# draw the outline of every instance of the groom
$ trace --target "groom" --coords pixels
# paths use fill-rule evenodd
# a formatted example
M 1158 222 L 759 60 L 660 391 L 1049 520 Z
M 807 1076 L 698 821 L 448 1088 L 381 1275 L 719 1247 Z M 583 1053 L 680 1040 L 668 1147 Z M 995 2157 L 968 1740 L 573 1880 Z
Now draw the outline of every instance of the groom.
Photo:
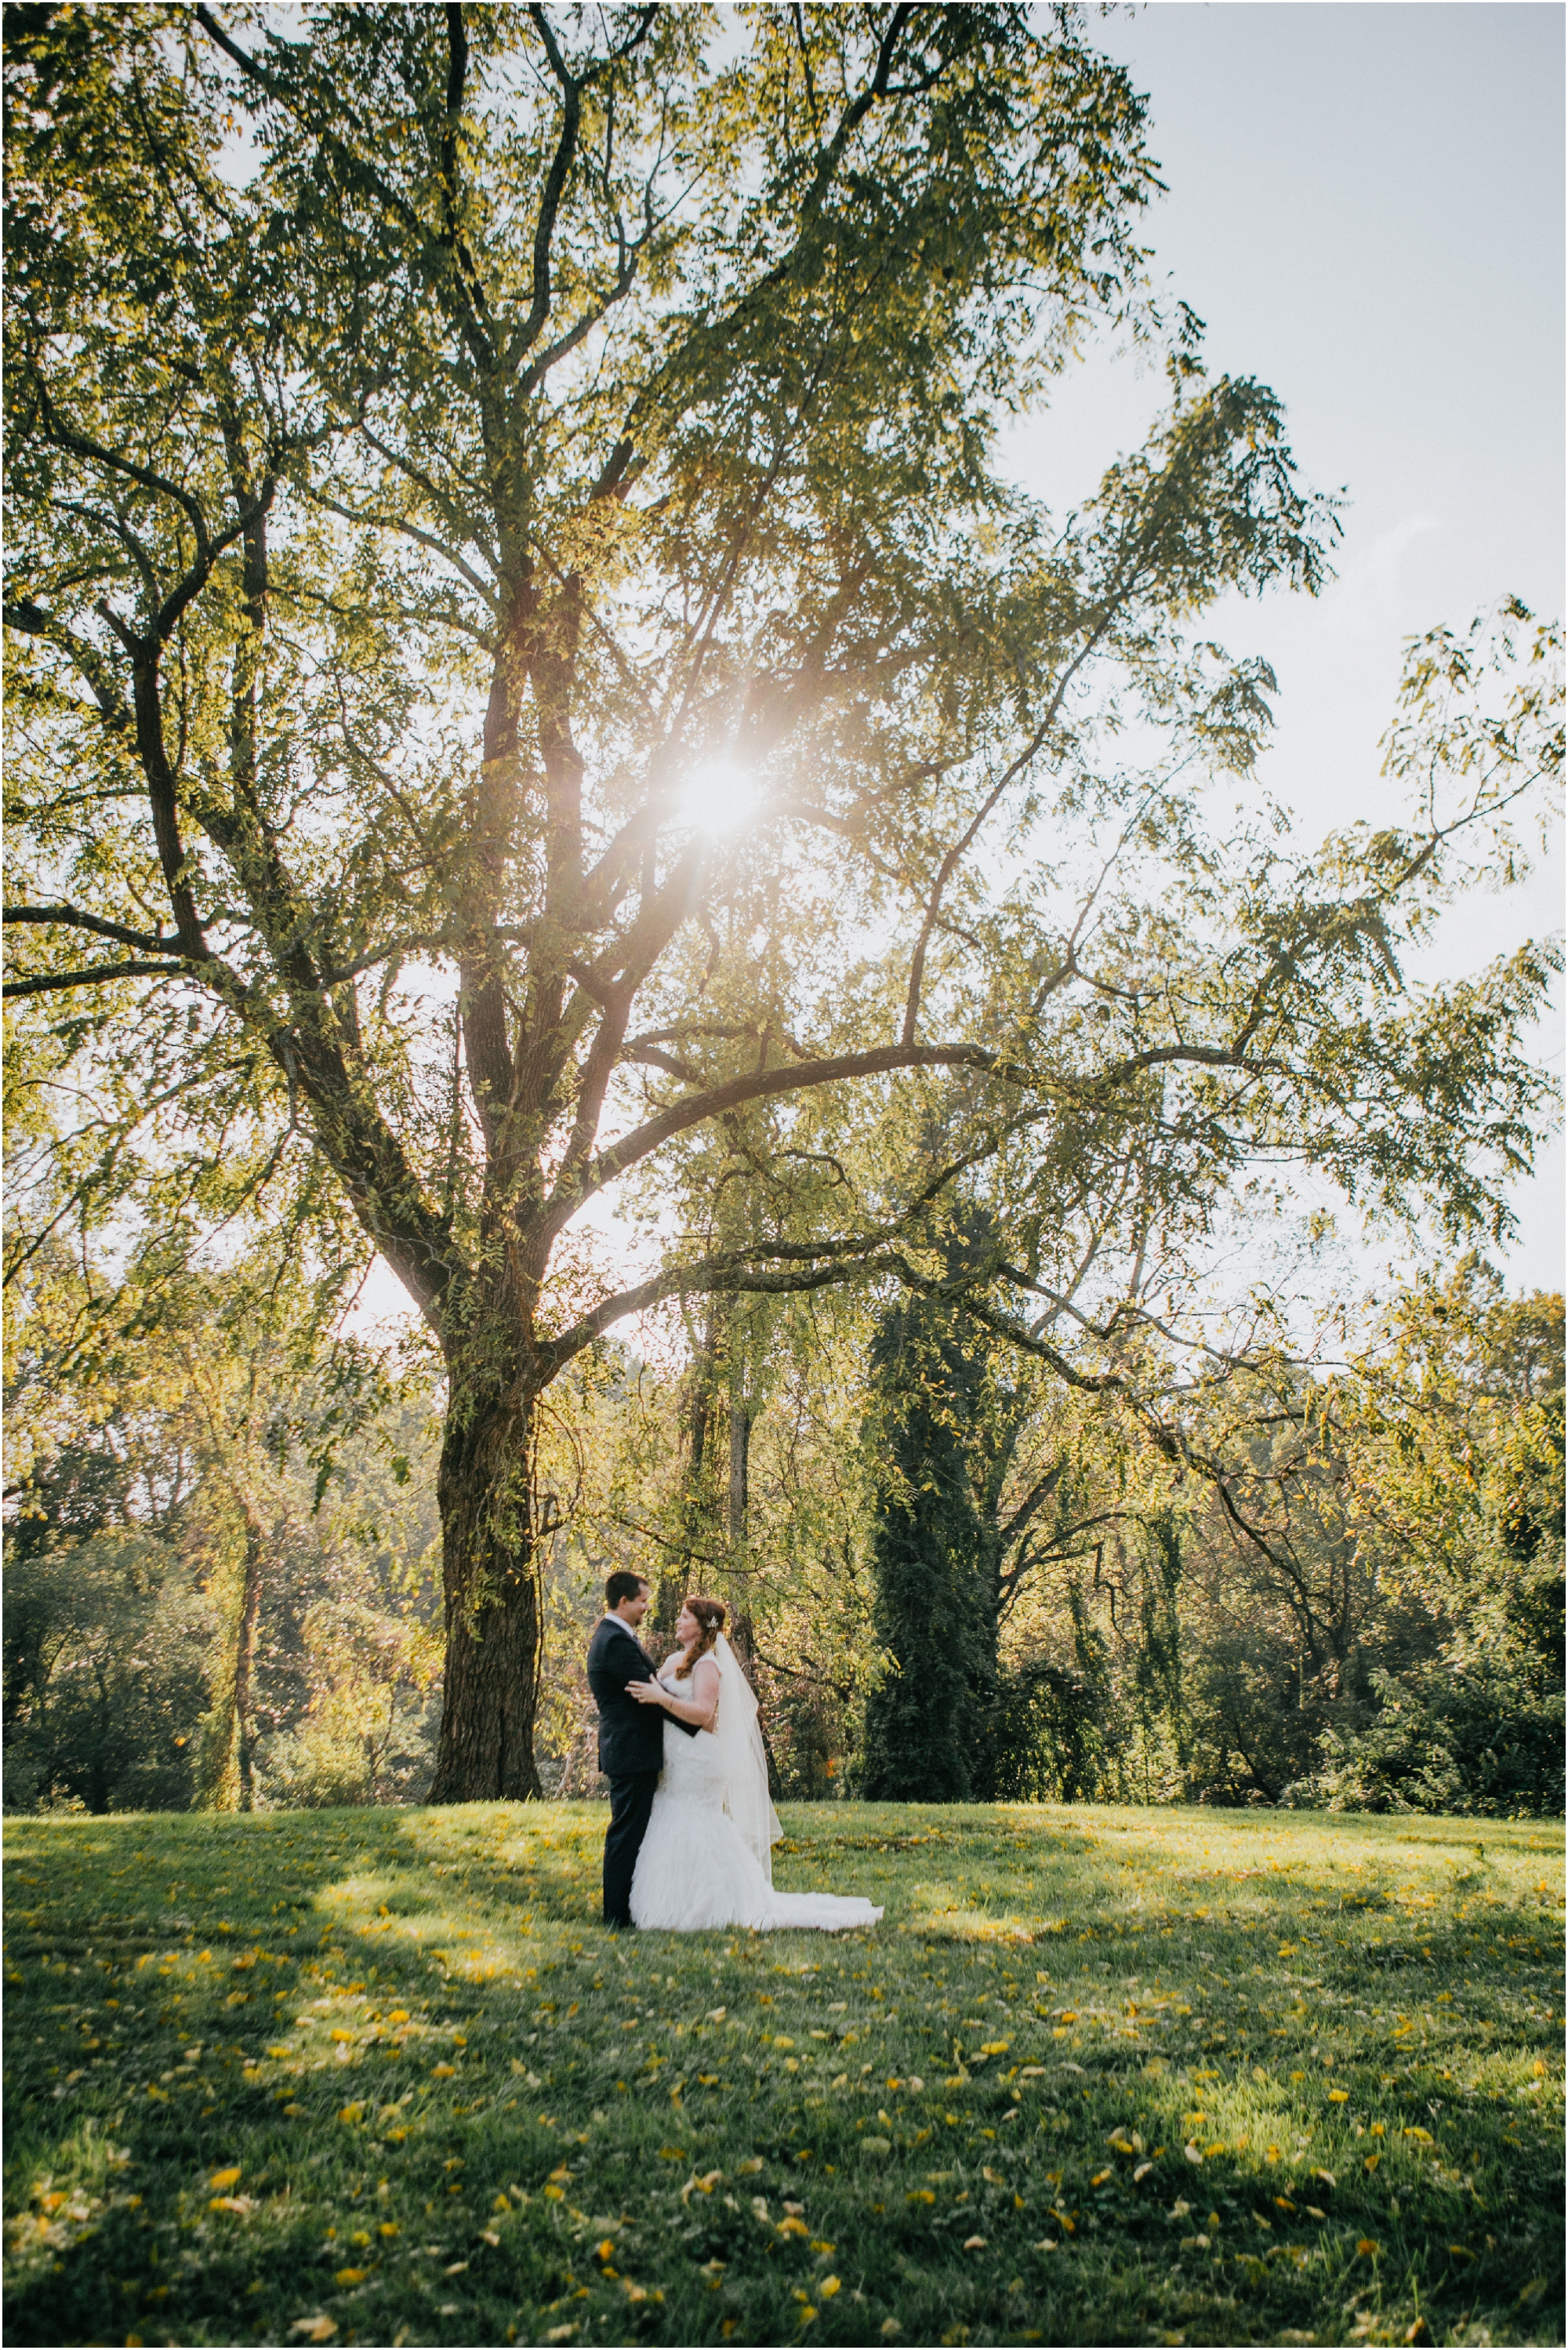
M 647 1829 L 662 1762 L 663 1721 L 668 1718 L 661 1706 L 640 1706 L 626 1693 L 628 1683 L 654 1679 L 654 1668 L 635 1633 L 649 1605 L 649 1586 L 632 1572 L 621 1570 L 609 1575 L 606 1586 L 606 1613 L 596 1628 L 587 1654 L 586 1674 L 599 1714 L 598 1761 L 610 1787 L 611 1815 L 603 1856 L 604 1922 L 613 1930 L 631 1929 L 630 1891 L 638 1854 Z M 676 1726 L 695 1737 L 697 1726 L 677 1721 Z

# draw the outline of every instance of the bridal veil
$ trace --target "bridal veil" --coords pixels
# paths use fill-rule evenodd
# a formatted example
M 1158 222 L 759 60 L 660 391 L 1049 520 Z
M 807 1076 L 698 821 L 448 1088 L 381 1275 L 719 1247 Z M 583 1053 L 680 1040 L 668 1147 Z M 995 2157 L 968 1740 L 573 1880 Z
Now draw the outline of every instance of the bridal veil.
M 712 1651 L 721 1677 L 721 1691 L 713 1733 L 720 1752 L 725 1809 L 772 1884 L 772 1845 L 782 1836 L 782 1827 L 769 1794 L 766 1760 L 758 1718 L 757 1700 L 725 1636 L 720 1633 Z

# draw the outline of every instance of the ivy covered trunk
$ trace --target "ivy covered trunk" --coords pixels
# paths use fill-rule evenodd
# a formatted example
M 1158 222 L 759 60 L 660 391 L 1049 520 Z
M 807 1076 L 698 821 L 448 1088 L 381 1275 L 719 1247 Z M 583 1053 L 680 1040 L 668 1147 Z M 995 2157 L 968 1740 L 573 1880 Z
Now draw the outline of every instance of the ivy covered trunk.
M 975 1503 L 965 1444 L 975 1409 L 976 1367 L 952 1337 L 947 1315 L 909 1302 L 887 1315 L 874 1351 L 873 1370 L 886 1471 L 872 1537 L 875 1628 L 889 1666 L 867 1700 L 861 1785 L 868 1800 L 962 1802 L 986 1792 L 985 1732 L 996 1677 L 995 1577 Z
M 529 1463 L 537 1394 L 497 1388 L 466 1388 L 454 1380 L 445 1424 L 438 1487 L 441 1520 L 446 1656 L 443 1709 L 431 1802 L 537 1799 L 543 1792 L 535 1763 L 533 1740 L 543 1659 L 543 1620 Z

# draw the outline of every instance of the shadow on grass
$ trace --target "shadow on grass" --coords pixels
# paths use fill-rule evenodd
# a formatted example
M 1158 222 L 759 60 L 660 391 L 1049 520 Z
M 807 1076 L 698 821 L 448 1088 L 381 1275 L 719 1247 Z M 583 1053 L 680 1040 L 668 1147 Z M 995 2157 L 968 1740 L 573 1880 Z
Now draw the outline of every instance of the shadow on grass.
M 1408 2313 L 1411 2286 L 1453 2311 L 1486 2310 L 1494 2340 L 1545 2340 L 1552 2150 L 1521 2105 L 1537 2033 L 1533 1963 L 1552 1947 L 1542 1906 L 1558 1844 L 1551 1830 L 1220 1814 L 837 1805 L 788 1807 L 779 1882 L 870 1893 L 889 1913 L 872 1938 L 652 1936 L 613 1944 L 597 1923 L 602 1805 L 11 1824 L 12 2208 L 34 2207 L 10 2303 L 10 2342 L 277 2339 L 317 2308 L 347 2337 L 498 2343 L 519 2323 L 543 2339 L 589 2293 L 602 2338 L 788 2340 L 819 2268 L 801 2237 L 759 2239 L 749 2209 L 691 2190 L 702 2163 L 762 2162 L 767 2191 L 815 2195 L 811 2223 L 866 2261 L 867 2304 L 818 2300 L 812 2333 L 849 2343 L 889 2308 L 913 2342 L 966 2327 L 986 2338 L 1056 2340 L 1272 2339 L 1344 2321 L 1345 2303 Z M 833 2056 L 850 2080 L 869 2046 L 882 2060 L 859 2086 L 828 2097 L 774 2053 L 767 2083 L 677 2053 L 635 2066 L 616 2036 L 619 2004 L 662 1986 L 665 2023 L 796 2000 L 802 2021 L 777 2046 L 800 2051 L 842 2029 L 826 2003 L 828 1976 L 870 2035 Z M 588 2245 L 609 2230 L 622 2279 L 663 2270 L 670 2300 L 630 2303 L 588 2262 Z M 414 2281 L 375 2273 L 382 2225 L 434 2246 Z M 213 2208 L 213 2176 L 233 2168 L 258 2216 Z M 978 2019 L 1011 2000 L 999 2055 L 981 2056 Z M 1348 2034 L 1331 2070 L 1315 2029 L 1331 2006 Z M 1436 2003 L 1481 1968 L 1459 2019 Z M 899 2041 L 869 2003 L 906 2008 Z M 941 2027 L 914 2019 L 940 1998 Z

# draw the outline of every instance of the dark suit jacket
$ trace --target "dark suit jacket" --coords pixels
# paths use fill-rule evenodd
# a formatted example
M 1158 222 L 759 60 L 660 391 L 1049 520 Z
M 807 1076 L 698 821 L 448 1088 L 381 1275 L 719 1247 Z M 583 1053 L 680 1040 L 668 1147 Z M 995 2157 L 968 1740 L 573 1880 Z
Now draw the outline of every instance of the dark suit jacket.
M 654 1665 L 630 1630 L 602 1618 L 590 1641 L 587 1662 L 587 1680 L 599 1714 L 598 1755 L 600 1770 L 607 1776 L 661 1770 L 663 1723 L 671 1718 L 660 1708 L 641 1705 L 625 1694 L 629 1682 L 650 1680 L 656 1678 Z M 690 1735 L 697 1735 L 695 1724 L 676 1723 Z

